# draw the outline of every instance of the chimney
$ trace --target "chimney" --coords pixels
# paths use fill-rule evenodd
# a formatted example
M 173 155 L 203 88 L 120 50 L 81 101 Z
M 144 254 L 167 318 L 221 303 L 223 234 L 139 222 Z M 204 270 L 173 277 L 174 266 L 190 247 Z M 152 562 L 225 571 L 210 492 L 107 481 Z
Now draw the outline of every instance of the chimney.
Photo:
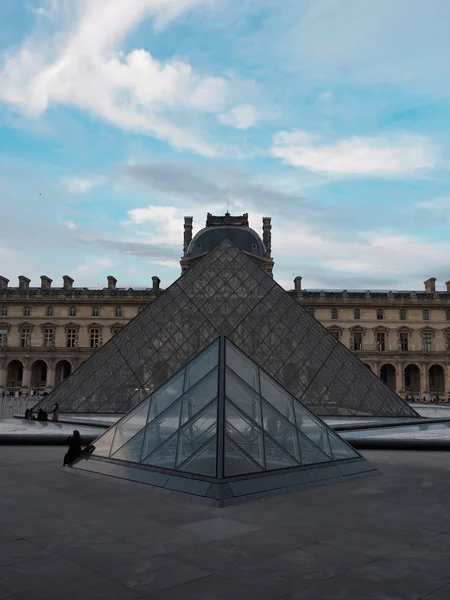
M 70 276 L 65 275 L 64 277 L 63 275 L 63 289 L 66 290 L 72 290 L 74 281 Z
M 266 253 L 266 257 L 271 257 L 271 218 L 269 217 L 263 217 L 263 243 L 265 247 Z
M 51 287 L 52 281 L 53 280 L 48 277 L 44 275 L 42 275 L 41 278 L 41 289 L 50 289 Z
M 107 277 L 108 285 L 108 289 L 110 290 L 114 290 L 116 289 L 117 279 L 111 275 Z
M 432 277 L 424 282 L 425 288 L 425 292 L 430 294 L 435 292 L 435 286 L 436 278 Z
M 184 219 L 184 235 L 183 252 L 184 256 L 186 256 L 188 251 L 189 244 L 191 243 L 192 239 L 193 221 L 193 217 L 191 216 L 185 216 Z
M 24 276 L 20 276 L 18 277 L 19 281 L 19 290 L 27 290 L 29 289 L 30 279 Z
M 0 276 L 0 289 L 7 289 L 9 281 L 8 279 L 2 276 Z
M 302 277 L 298 276 L 294 279 L 294 288 L 296 296 L 301 294 L 302 286 L 301 288 Z
M 159 277 L 155 276 L 152 277 L 153 287 L 153 291 L 156 295 L 157 294 L 159 293 L 160 285 L 160 281 Z
M 447 292 L 449 292 L 450 294 L 450 280 L 446 282 Z M 1 277 L 0 279 L 0 288 L 1 286 Z

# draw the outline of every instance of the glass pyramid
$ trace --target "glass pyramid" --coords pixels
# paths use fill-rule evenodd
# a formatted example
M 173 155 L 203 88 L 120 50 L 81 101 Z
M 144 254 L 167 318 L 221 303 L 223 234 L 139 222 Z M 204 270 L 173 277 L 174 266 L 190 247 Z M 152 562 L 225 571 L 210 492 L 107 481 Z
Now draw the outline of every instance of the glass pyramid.
M 221 479 L 237 476 L 356 458 L 361 456 L 227 339 L 222 337 L 216 340 L 96 441 L 92 456 Z
M 35 407 L 47 410 L 58 401 L 61 413 L 127 413 L 172 376 L 220 335 L 225 335 L 286 388 L 293 395 L 317 415 L 374 416 L 417 416 L 416 412 L 390 389 L 355 356 L 338 341 L 283 289 L 228 240 L 224 240 L 166 290 L 158 299 L 142 311 L 124 328 Z

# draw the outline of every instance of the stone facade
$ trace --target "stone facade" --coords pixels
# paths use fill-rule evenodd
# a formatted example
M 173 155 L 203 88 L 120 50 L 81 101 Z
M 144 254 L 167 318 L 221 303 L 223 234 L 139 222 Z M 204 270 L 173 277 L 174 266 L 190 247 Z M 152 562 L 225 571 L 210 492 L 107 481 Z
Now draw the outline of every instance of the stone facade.
M 39 287 L 30 287 L 31 280 L 20 275 L 18 287 L 11 287 L 7 279 L 0 277 L 0 395 L 18 392 L 25 394 L 41 394 L 49 391 L 92 355 L 98 347 L 105 343 L 146 305 L 154 300 L 161 292 L 159 278 L 153 277 L 153 287 L 134 289 L 118 288 L 116 278 L 109 276 L 105 288 L 82 288 L 74 287 L 72 278 L 64 275 L 62 287 L 54 287 L 48 277 L 42 275 Z

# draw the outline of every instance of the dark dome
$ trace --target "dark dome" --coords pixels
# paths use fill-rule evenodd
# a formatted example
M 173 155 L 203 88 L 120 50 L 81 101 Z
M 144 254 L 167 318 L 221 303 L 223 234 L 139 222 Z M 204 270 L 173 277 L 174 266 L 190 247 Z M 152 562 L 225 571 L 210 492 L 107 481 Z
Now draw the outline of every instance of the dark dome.
M 265 249 L 262 240 L 254 230 L 244 227 L 214 226 L 216 227 L 207 227 L 199 231 L 194 237 L 189 245 L 188 252 L 188 256 L 194 256 L 205 253 L 211 250 L 226 238 L 232 241 L 236 246 L 242 250 L 258 256 L 265 256 Z

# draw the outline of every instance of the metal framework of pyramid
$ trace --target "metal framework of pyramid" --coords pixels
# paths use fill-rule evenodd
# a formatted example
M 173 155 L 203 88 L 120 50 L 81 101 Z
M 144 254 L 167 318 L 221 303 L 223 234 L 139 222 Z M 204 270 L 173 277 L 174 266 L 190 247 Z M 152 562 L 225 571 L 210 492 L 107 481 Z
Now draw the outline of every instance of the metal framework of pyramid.
M 62 413 L 127 413 L 221 334 L 225 335 L 281 383 L 292 394 L 318 415 L 418 417 L 417 413 L 403 400 L 392 391 L 369 369 L 269 276 L 228 240 L 224 240 L 166 290 L 52 392 L 35 407 L 49 410 L 58 401 Z
M 318 481 L 341 479 L 351 475 L 374 472 L 369 463 L 223 335 L 201 352 L 127 415 L 94 442 L 94 450 L 76 463 L 75 468 L 124 478 L 204 497 L 220 505 L 266 493 L 284 492 L 310 485 Z

